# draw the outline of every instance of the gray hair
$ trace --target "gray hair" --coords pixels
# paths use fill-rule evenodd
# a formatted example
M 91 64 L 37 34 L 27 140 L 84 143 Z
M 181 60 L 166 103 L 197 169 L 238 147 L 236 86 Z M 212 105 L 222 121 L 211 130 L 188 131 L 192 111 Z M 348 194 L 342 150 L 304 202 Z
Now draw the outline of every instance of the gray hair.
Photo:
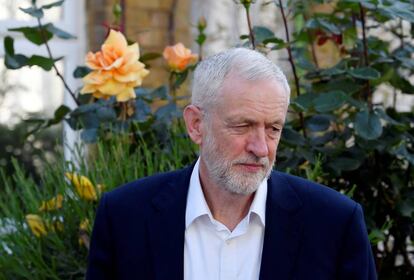
M 224 81 L 230 72 L 232 72 L 244 79 L 251 81 L 273 79 L 281 84 L 286 94 L 289 103 L 290 88 L 286 77 L 280 68 L 262 54 L 256 51 L 244 48 L 233 48 L 209 57 L 199 63 L 195 71 L 192 89 L 192 104 L 205 109 L 217 103 L 218 94 Z

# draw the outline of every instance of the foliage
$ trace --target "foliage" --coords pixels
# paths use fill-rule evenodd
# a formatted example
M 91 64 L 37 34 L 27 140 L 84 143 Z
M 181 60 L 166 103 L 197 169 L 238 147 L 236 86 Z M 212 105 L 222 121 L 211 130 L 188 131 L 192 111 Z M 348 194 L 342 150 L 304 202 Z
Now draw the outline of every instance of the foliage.
M 410 244 L 414 237 L 414 209 L 413 205 L 414 169 L 414 112 L 403 113 L 396 111 L 395 104 L 391 107 L 373 103 L 373 94 L 382 85 L 392 86 L 395 93 L 414 94 L 414 88 L 409 79 L 414 73 L 412 51 L 414 46 L 412 34 L 403 33 L 400 27 L 401 21 L 409 22 L 413 31 L 414 9 L 412 1 L 356 1 L 346 0 L 326 4 L 319 1 L 290 1 L 289 6 L 295 26 L 291 40 L 269 38 L 262 41 L 275 43 L 276 47 L 282 43 L 292 54 L 290 61 L 294 72 L 295 84 L 291 101 L 291 116 L 284 130 L 278 156 L 278 169 L 287 170 L 298 175 L 306 176 L 308 166 L 315 166 L 322 169 L 322 175 L 315 178 L 320 182 L 344 192 L 351 191 L 354 199 L 363 205 L 379 273 L 380 279 L 408 279 L 414 277 L 413 254 Z M 371 29 L 390 26 L 394 37 L 393 41 L 386 41 L 383 36 L 373 35 Z M 331 53 L 334 60 L 322 63 L 319 59 L 327 58 Z M 399 43 L 397 47 L 391 47 L 395 40 Z M 281 12 L 287 7 L 279 5 Z M 274 48 L 266 44 L 267 50 Z M 329 8 L 327 13 L 321 8 Z M 327 46 L 338 52 L 330 51 Z
M 0 279 L 84 279 L 86 264 L 87 249 L 89 245 L 89 237 L 97 201 L 89 198 L 77 188 L 76 182 L 65 179 L 64 173 L 74 167 L 68 161 L 65 165 L 62 157 L 61 164 L 51 164 L 46 166 L 39 185 L 34 182 L 32 178 L 25 173 L 21 165 L 14 159 L 15 174 L 11 179 L 3 171 L 0 176 L 4 184 L 4 192 L 0 198 Z M 163 145 L 158 145 L 155 138 L 145 141 L 140 137 L 138 145 L 133 145 L 128 137 L 115 135 L 109 140 L 100 141 L 96 144 L 93 159 L 89 159 L 89 165 L 84 160 L 76 173 L 87 181 L 86 185 L 92 188 L 99 198 L 103 191 L 109 191 L 115 187 L 130 181 L 159 172 L 175 170 L 191 163 L 195 157 L 195 148 L 185 136 L 183 128 L 175 125 L 168 142 Z
M 27 136 L 27 133 L 32 129 L 28 123 L 20 123 L 11 128 L 6 126 L 0 125 L 0 147 L 4 147 L 0 151 L 0 166 L 6 174 L 12 174 L 14 169 L 11 158 L 15 158 L 28 174 L 33 177 L 36 182 L 38 182 L 40 178 L 39 177 L 43 170 L 43 164 L 40 157 L 46 158 L 48 162 L 55 162 L 57 154 L 58 147 L 62 145 L 59 141 L 60 137 L 62 134 L 60 127 L 52 127 L 34 135 Z M 0 194 L 3 189 L 3 185 L 0 185 Z
M 277 168 L 326 184 L 350 196 L 363 205 L 380 279 L 408 279 L 414 276 L 412 244 L 414 237 L 414 146 L 414 112 L 398 112 L 396 105 L 375 104 L 372 97 L 383 84 L 391 87 L 395 93 L 414 94 L 414 87 L 410 79 L 413 75 L 414 6 L 412 0 L 360 0 L 324 1 L 276 0 L 269 3 L 277 6 L 284 24 L 285 38 L 278 38 L 273 31 L 264 26 L 252 26 L 249 11 L 256 1 L 234 1 L 245 8 L 249 33 L 240 37 L 243 44 L 267 53 L 274 51 L 286 53 L 292 69 L 292 93 L 290 111 L 278 153 Z M 70 92 L 80 106 L 73 110 L 63 107 L 56 112 L 54 119 L 39 122 L 39 129 L 64 120 L 76 129 L 81 129 L 84 142 L 108 141 L 100 142 L 96 157 L 87 168 L 85 164 L 78 172 L 91 180 L 91 184 L 103 183 L 111 188 L 124 182 L 150 174 L 175 168 L 189 162 L 195 151 L 188 146 L 188 139 L 182 138 L 183 130 L 173 131 L 172 143 L 167 140 L 180 115 L 175 91 L 188 77 L 194 66 L 187 65 L 183 71 L 170 70 L 170 82 L 155 89 L 141 87 L 135 88 L 136 99 L 120 103 L 113 99 L 76 98 L 77 94 Z M 18 258 L 0 256 L 0 269 L 7 267 L 14 269 L 22 262 L 28 262 L 20 272 L 22 277 L 40 273 L 30 278 L 78 278 L 84 273 L 84 258 L 87 250 L 78 244 L 80 218 L 93 219 L 95 202 L 86 202 L 80 199 L 62 176 L 66 167 L 55 167 L 46 172 L 40 189 L 19 171 L 13 179 L 7 179 L 7 196 L 2 200 L 1 221 L 12 222 L 19 234 L 5 234 L 12 251 Z M 44 45 L 55 36 L 65 39 L 71 35 L 49 24 L 43 25 L 40 20 L 48 7 L 37 7 L 33 0 L 33 7 L 23 10 L 38 20 L 38 26 L 16 28 L 10 31 L 20 32 L 34 44 Z M 27 57 L 15 53 L 12 37 L 5 37 L 6 67 L 13 69 L 25 66 L 37 65 L 46 69 L 54 69 L 54 59 L 49 50 L 49 57 Z M 40 201 L 51 202 L 58 193 L 64 196 L 62 208 L 53 213 L 39 213 Z M 40 224 L 37 216 L 30 216 L 32 221 L 37 221 L 39 238 L 30 233 L 24 220 L 27 214 L 43 215 L 45 222 Z M 196 39 L 201 55 L 202 45 L 205 41 L 205 20 L 201 19 L 197 26 L 199 34 Z M 85 77 L 91 69 L 81 66 L 74 71 L 75 78 Z M 159 58 L 161 54 L 147 53 L 139 58 L 147 66 L 149 60 Z M 151 109 L 154 100 L 166 100 L 154 113 Z M 64 217 L 63 231 L 50 225 Z M 385 31 L 393 37 L 391 41 L 382 35 Z M 294 30 L 289 30 L 288 22 L 294 22 Z M 410 26 L 410 32 L 405 32 L 401 26 Z M 63 1 L 59 1 L 51 6 L 61 5 Z M 115 11 L 120 19 L 119 6 Z M 47 233 L 44 237 L 42 225 Z
M 98 136 L 104 134 L 109 131 L 121 133 L 134 130 L 133 125 L 140 124 L 140 127 L 148 132 L 154 129 L 160 131 L 171 126 L 180 115 L 175 92 L 187 78 L 190 71 L 194 70 L 194 65 L 197 61 L 197 55 L 192 55 L 180 42 L 180 51 L 187 52 L 190 59 L 185 61 L 186 57 L 175 57 L 174 63 L 179 63 L 180 70 L 176 73 L 176 67 L 170 66 L 170 83 L 168 87 L 162 86 L 156 89 L 147 89 L 140 87 L 142 80 L 149 72 L 143 66 L 148 66 L 149 61 L 159 58 L 162 54 L 150 53 L 139 55 L 139 47 L 137 43 L 126 46 L 127 41 L 120 32 L 109 29 L 108 34 L 110 35 L 104 43 L 100 52 L 88 54 L 86 60 L 88 67 L 80 66 L 75 69 L 73 74 L 75 78 L 82 78 L 85 85 L 79 93 L 91 93 L 80 96 L 78 91 L 71 90 L 54 63 L 62 58 L 54 58 L 48 42 L 55 37 L 66 40 L 74 38 L 74 36 L 58 28 L 51 23 L 43 24 L 41 20 L 48 9 L 61 6 L 64 1 L 57 1 L 47 5 L 39 6 L 33 0 L 31 7 L 19 9 L 37 19 L 37 26 L 25 26 L 9 29 L 9 31 L 22 33 L 25 38 L 34 44 L 46 47 L 49 56 L 42 56 L 34 55 L 30 57 L 16 53 L 14 47 L 14 39 L 7 35 L 4 40 L 5 60 L 5 66 L 10 69 L 17 69 L 27 66 L 38 66 L 47 71 L 53 69 L 64 84 L 66 89 L 78 106 L 74 111 L 63 104 L 55 113 L 55 118 L 31 120 L 31 123 L 36 125 L 31 133 L 35 133 L 50 126 L 66 120 L 74 130 L 82 130 L 81 135 L 82 140 L 87 143 L 93 143 L 97 141 Z M 117 3 L 113 10 L 116 24 L 110 26 L 114 28 L 121 27 L 120 19 L 121 7 Z M 151 112 L 152 103 L 162 101 L 156 112 Z M 166 57 L 167 63 L 172 66 L 171 59 Z M 99 80 L 103 80 L 98 84 L 94 84 Z M 134 57 L 140 61 L 133 61 Z M 136 100 L 129 100 L 134 96 Z M 166 50 L 172 48 L 166 46 Z M 104 60 L 103 65 L 99 64 Z

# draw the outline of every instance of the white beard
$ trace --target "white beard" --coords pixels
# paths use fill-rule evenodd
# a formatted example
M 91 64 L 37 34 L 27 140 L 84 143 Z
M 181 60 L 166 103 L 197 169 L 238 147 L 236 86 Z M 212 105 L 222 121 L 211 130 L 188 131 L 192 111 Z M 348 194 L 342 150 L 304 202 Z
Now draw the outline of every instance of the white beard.
M 205 163 L 210 176 L 214 183 L 231 193 L 235 194 L 246 195 L 254 193 L 258 188 L 262 181 L 270 176 L 271 171 L 274 161 L 270 163 L 269 159 L 265 157 L 260 158 L 252 154 L 246 154 L 246 155 L 231 161 L 225 158 L 225 153 L 216 143 L 213 137 L 208 134 L 206 137 L 203 149 L 201 151 L 201 158 Z M 253 173 L 234 170 L 235 166 L 241 163 L 251 163 L 260 164 L 264 167 L 260 171 Z

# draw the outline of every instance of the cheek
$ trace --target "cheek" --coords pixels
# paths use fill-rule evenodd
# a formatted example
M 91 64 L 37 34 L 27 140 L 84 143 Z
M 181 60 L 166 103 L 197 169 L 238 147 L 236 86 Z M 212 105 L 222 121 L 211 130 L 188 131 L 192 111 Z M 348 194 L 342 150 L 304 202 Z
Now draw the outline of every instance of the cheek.
M 273 156 L 274 157 L 277 151 L 277 149 L 279 142 L 280 138 L 276 140 L 274 140 L 270 143 L 268 144 L 269 154 Z

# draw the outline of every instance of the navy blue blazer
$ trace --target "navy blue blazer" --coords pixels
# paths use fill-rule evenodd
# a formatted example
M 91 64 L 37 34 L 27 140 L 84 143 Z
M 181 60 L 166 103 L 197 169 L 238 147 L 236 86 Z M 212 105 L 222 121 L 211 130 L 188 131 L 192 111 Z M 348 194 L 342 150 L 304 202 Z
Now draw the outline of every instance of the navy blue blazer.
M 319 280 L 330 279 L 359 280 L 376 279 L 376 270 L 362 212 L 361 206 L 345 196 L 331 189 L 297 177 L 278 172 L 272 172 L 268 185 L 266 208 L 266 224 L 260 274 L 260 280 L 275 279 L 315 279 Z M 182 170 L 156 175 L 138 180 L 105 194 L 102 198 L 98 208 L 91 240 L 87 275 L 86 279 L 92 280 L 117 279 L 183 280 L 184 241 L 186 200 L 192 167 L 188 167 Z

